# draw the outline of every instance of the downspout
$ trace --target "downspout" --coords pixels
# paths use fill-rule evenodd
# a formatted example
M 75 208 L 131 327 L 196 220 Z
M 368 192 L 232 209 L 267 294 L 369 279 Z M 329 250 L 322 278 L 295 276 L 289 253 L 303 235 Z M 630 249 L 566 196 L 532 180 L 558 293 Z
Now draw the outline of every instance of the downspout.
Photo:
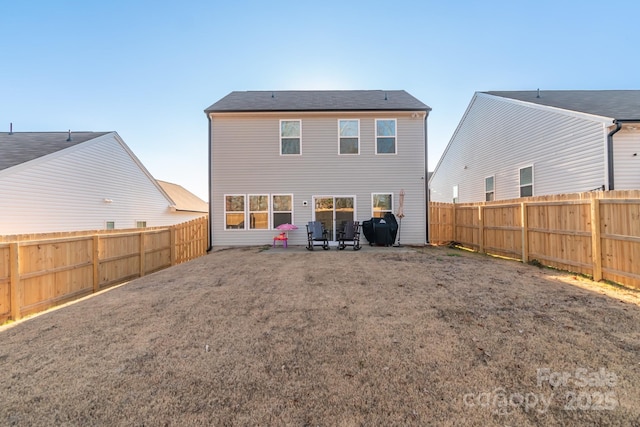
M 429 191 L 428 166 L 428 136 L 427 120 L 429 111 L 425 111 L 424 122 L 424 147 L 425 151 L 424 166 L 424 186 L 426 206 L 425 212 L 426 230 L 426 238 L 425 243 L 429 245 L 429 231 L 430 227 L 429 220 L 430 200 Z
M 615 129 L 610 132 L 607 137 L 607 156 L 608 178 L 608 190 L 614 190 L 614 160 L 613 156 L 614 152 L 613 147 L 613 135 L 621 129 L 622 125 L 619 121 L 614 119 Z
M 213 243 L 212 236 L 213 238 L 212 227 L 212 208 L 213 204 L 212 189 L 212 119 L 209 113 L 206 113 L 208 120 L 208 193 L 209 199 L 208 206 L 209 210 L 208 227 L 208 243 L 207 254 L 211 251 L 213 247 Z

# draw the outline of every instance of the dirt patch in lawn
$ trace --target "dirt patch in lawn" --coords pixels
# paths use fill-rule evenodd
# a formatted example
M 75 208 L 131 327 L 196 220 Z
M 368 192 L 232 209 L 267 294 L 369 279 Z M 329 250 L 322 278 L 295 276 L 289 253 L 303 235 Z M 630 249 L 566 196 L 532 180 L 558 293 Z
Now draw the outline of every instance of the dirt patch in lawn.
M 389 248 L 307 252 L 303 248 L 273 249 L 254 248 L 220 250 L 199 259 L 138 279 L 111 291 L 0 330 L 0 425 L 426 425 L 461 426 L 514 425 L 640 425 L 640 299 L 638 293 L 600 284 L 568 274 L 448 248 Z

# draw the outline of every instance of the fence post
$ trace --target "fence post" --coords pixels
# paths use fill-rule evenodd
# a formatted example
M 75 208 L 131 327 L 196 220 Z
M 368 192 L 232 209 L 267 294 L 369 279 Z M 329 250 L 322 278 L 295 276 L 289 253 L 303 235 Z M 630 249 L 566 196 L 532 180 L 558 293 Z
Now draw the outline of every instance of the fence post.
M 528 239 L 528 211 L 526 202 L 521 202 L 520 206 L 521 212 L 522 241 L 522 262 L 526 264 L 529 260 Z
M 478 252 L 480 253 L 484 253 L 484 220 L 483 216 L 484 212 L 483 213 L 484 208 L 483 205 L 479 205 L 478 208 L 478 245 L 479 247 Z
M 176 235 L 178 226 L 174 225 L 170 227 L 170 262 L 171 266 L 176 265 L 176 244 L 177 240 Z
M 597 194 L 591 196 L 591 228 L 592 246 L 593 280 L 598 281 L 602 280 L 602 259 L 601 236 L 600 211 L 600 200 Z
M 93 235 L 93 252 L 92 256 L 93 268 L 93 293 L 98 292 L 100 288 L 99 279 L 99 235 Z
M 456 242 L 456 204 L 454 203 L 452 207 L 452 236 L 451 240 L 454 242 Z
M 21 319 L 21 307 L 22 293 L 20 277 L 19 242 L 10 243 L 10 294 L 11 316 L 14 321 Z
M 145 252 L 145 235 L 143 231 L 139 231 L 139 243 L 140 263 L 139 261 L 140 271 L 139 276 L 142 277 L 145 275 L 146 266 L 145 265 L 145 257 L 146 259 Z

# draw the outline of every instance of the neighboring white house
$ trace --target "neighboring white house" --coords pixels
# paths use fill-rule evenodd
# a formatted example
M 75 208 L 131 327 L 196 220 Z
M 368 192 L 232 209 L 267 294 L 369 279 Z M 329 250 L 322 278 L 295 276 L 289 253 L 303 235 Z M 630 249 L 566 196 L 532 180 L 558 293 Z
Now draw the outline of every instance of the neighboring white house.
M 300 228 L 289 232 L 289 244 L 306 244 L 305 224 L 313 220 L 323 221 L 330 232 L 330 239 L 334 241 L 336 227 L 346 220 L 362 221 L 381 216 L 388 212 L 397 213 L 400 190 L 405 189 L 404 210 L 400 233 L 401 244 L 424 244 L 427 240 L 427 201 L 426 182 L 427 146 L 427 117 L 431 108 L 404 91 L 261 91 L 233 92 L 204 110 L 210 122 L 210 225 L 212 246 L 270 244 L 279 224 L 291 222 Z
M 116 132 L 0 132 L 0 235 L 4 235 L 106 229 L 120 229 L 169 225 L 183 222 L 202 215 L 202 213 L 176 214 L 173 201 L 145 168 Z
M 542 91 L 476 92 L 429 181 L 431 200 L 443 202 L 472 202 L 509 199 L 521 197 L 590 191 L 595 189 L 620 190 L 640 188 L 640 90 L 605 90 L 601 91 Z

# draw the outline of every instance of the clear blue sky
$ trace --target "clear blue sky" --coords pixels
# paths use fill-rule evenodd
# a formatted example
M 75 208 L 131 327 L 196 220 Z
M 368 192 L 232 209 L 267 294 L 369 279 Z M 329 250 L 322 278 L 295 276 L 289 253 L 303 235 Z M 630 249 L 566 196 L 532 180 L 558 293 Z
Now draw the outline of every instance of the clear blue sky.
M 207 200 L 207 120 L 202 110 L 233 90 L 404 89 L 434 109 L 429 116 L 429 170 L 433 170 L 476 90 L 640 89 L 640 2 L 632 1 L 386 1 L 324 1 L 108 0 L 0 0 L 0 131 L 7 132 L 11 121 L 16 131 L 116 130 L 155 178 L 179 184 Z

